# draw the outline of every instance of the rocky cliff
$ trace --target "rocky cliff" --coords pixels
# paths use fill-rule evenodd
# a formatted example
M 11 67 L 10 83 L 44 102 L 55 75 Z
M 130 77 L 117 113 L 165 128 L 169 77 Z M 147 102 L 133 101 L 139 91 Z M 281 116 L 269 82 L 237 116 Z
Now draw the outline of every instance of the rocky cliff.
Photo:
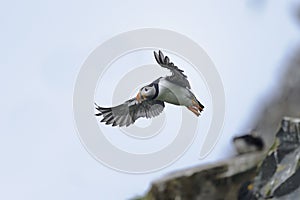
M 245 152 L 225 161 L 210 165 L 195 167 L 170 174 L 153 183 L 150 190 L 145 196 L 138 199 L 147 200 L 232 200 L 236 199 L 241 200 L 252 200 L 279 199 L 294 200 L 300 197 L 300 119 L 296 118 L 284 117 L 278 130 L 272 147 L 266 152 L 257 149 Z M 237 139 L 248 141 L 250 136 L 245 137 L 240 137 Z M 246 146 L 250 143 L 246 141 Z M 250 144 L 258 144 L 256 142 Z

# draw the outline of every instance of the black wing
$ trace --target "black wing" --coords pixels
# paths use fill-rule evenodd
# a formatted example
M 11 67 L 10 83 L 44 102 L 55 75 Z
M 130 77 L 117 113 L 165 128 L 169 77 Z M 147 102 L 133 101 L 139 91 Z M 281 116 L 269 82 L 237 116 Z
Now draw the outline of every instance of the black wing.
M 138 118 L 142 117 L 151 118 L 157 116 L 163 111 L 164 107 L 165 106 L 163 101 L 153 100 L 146 100 L 140 103 L 134 98 L 133 98 L 120 105 L 113 107 L 109 108 L 105 108 L 98 106 L 95 102 L 96 108 L 96 109 L 100 112 L 94 115 L 99 116 L 103 116 L 103 118 L 100 122 L 105 122 L 106 125 L 118 126 L 122 127 L 123 126 L 128 126 L 134 123 Z
M 171 76 L 167 76 L 166 79 L 169 80 L 169 81 L 186 88 L 191 89 L 190 84 L 187 79 L 187 75 L 183 74 L 184 71 L 180 69 L 171 62 L 168 56 L 164 56 L 162 52 L 159 49 L 159 53 L 156 53 L 154 50 L 154 56 L 158 64 L 162 67 L 169 69 L 172 73 L 172 75 Z

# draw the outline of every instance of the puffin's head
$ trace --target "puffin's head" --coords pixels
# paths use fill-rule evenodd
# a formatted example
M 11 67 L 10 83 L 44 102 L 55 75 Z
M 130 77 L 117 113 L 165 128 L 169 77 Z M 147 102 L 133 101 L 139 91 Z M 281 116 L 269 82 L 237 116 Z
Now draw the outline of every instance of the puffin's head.
M 154 85 L 152 84 L 145 86 L 140 89 L 136 97 L 137 101 L 140 102 L 144 101 L 145 100 L 151 99 L 155 96 L 156 92 L 156 89 Z

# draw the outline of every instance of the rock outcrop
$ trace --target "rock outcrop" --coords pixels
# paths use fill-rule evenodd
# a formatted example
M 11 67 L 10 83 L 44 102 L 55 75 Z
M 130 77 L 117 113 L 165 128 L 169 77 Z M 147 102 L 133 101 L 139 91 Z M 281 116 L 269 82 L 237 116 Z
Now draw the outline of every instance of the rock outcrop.
M 294 200 L 300 198 L 300 118 L 291 118 L 285 117 L 282 121 L 279 131 L 277 132 L 275 142 L 268 152 L 267 155 L 261 163 L 257 175 L 252 181 L 246 181 L 240 190 L 239 199 L 242 200 L 269 199 L 281 199 Z
M 161 200 L 172 200 L 176 199 L 181 200 L 198 200 L 207 199 L 205 200 L 213 199 L 218 200 L 224 199 L 228 200 L 237 199 L 237 192 L 241 184 L 245 178 L 250 178 L 254 176 L 257 163 L 261 160 L 261 153 L 251 153 L 239 156 L 229 160 L 209 166 L 188 169 L 169 175 L 164 178 L 153 183 L 152 187 L 146 199 Z
M 245 152 L 225 161 L 210 165 L 195 167 L 170 174 L 154 182 L 150 190 L 145 197 L 139 198 L 143 200 L 232 200 L 236 199 L 241 200 L 256 200 L 275 199 L 294 200 L 300 198 L 300 119 L 285 117 L 282 121 L 279 129 L 276 135 L 275 141 L 271 148 L 266 152 L 260 151 L 262 145 L 259 138 L 248 135 L 235 138 L 234 144 L 237 144 L 236 140 L 247 141 L 244 143 L 250 145 L 250 152 Z M 239 141 L 236 148 L 241 148 Z M 253 149 L 253 144 L 259 148 Z M 251 138 L 249 143 L 249 136 Z
M 239 189 L 244 180 L 250 180 L 255 176 L 257 164 L 260 162 L 264 155 L 261 151 L 257 151 L 246 154 L 241 154 L 235 157 L 222 162 L 210 165 L 195 167 L 179 171 L 168 175 L 159 180 L 155 181 L 146 196 L 139 199 L 146 200 L 203 200 L 201 199 L 210 200 L 210 199 L 217 200 L 230 200 L 237 199 Z

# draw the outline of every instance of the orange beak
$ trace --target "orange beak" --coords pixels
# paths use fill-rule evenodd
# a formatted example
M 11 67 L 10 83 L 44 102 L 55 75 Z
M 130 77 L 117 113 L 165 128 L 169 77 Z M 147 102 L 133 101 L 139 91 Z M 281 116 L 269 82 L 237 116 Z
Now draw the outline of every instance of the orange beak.
M 136 97 L 136 99 L 140 104 L 141 102 L 141 95 L 139 91 Z
M 142 96 L 140 92 L 139 91 L 136 97 L 136 100 L 140 103 L 144 100 L 147 98 L 143 95 Z

